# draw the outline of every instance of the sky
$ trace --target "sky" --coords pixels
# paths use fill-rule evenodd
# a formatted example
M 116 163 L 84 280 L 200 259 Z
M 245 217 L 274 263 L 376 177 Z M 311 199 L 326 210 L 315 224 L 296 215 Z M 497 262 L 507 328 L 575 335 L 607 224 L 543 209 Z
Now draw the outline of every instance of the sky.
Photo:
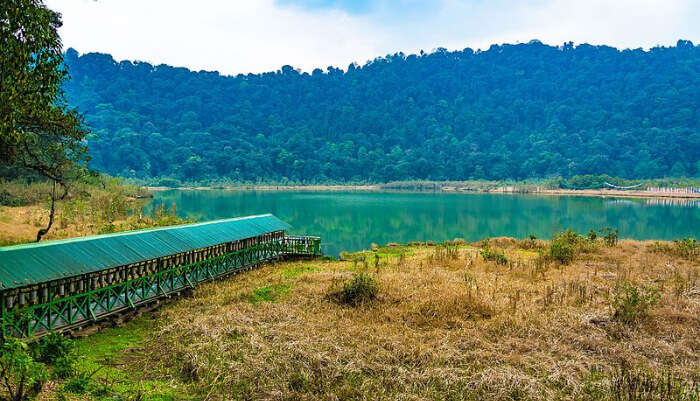
M 374 58 L 402 51 L 406 53 L 430 52 L 439 47 L 451 50 L 486 49 L 492 44 L 527 42 L 533 39 L 558 46 L 565 42 L 603 44 L 624 48 L 647 48 L 659 45 L 674 45 L 679 38 L 700 43 L 700 0 L 350 0 L 44 0 L 48 7 L 63 14 L 63 26 L 60 31 L 65 49 L 71 46 L 81 53 L 100 52 L 112 54 L 116 60 L 135 60 L 186 67 L 195 70 L 215 70 L 225 74 L 273 71 L 284 65 L 291 65 L 304 71 L 331 66 L 345 68 L 352 62 L 362 64 Z

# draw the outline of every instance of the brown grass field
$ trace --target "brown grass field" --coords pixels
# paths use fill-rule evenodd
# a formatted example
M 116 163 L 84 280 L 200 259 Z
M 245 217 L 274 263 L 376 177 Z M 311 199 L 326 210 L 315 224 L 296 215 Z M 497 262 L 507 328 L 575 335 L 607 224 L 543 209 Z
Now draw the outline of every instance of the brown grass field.
M 106 176 L 102 176 L 91 183 L 76 182 L 70 184 L 70 190 L 63 199 L 57 200 L 54 224 L 42 240 L 52 240 L 78 237 L 90 235 L 184 223 L 192 221 L 179 218 L 175 215 L 175 205 L 152 209 L 150 214 L 143 211 L 146 201 L 139 199 L 151 195 L 142 187 L 125 183 L 121 180 Z M 45 182 L 26 183 L 16 181 L 8 182 L 0 179 L 0 247 L 36 241 L 37 231 L 46 227 L 49 221 L 51 185 Z
M 116 354 L 129 381 L 154 380 L 185 390 L 193 399 L 334 400 L 481 400 L 699 400 L 700 394 L 700 265 L 696 254 L 681 254 L 673 243 L 622 241 L 611 248 L 599 241 L 579 247 L 573 261 L 566 266 L 539 256 L 549 248 L 546 242 L 494 238 L 489 244 L 491 250 L 503 250 L 508 261 L 501 264 L 485 260 L 477 244 L 389 246 L 346 256 L 346 261 L 300 261 L 279 263 L 199 287 L 191 297 L 177 300 L 154 314 L 145 338 Z M 337 292 L 359 271 L 373 278 L 378 286 L 377 298 L 354 306 L 338 302 Z M 625 304 L 632 311 L 640 314 L 620 313 Z M 641 309 L 647 300 L 648 314 Z

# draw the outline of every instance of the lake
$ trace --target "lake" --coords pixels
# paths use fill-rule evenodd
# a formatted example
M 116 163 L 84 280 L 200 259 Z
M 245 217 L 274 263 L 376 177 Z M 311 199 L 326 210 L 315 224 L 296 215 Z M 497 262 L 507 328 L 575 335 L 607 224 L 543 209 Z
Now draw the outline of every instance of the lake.
M 178 215 L 203 221 L 255 214 L 271 213 L 294 226 L 290 233 L 321 236 L 325 254 L 336 256 L 342 251 L 355 251 L 369 248 L 372 243 L 404 242 L 463 238 L 470 242 L 488 237 L 503 236 L 523 238 L 532 234 L 539 238 L 550 238 L 553 233 L 569 228 L 585 235 L 591 228 L 598 229 L 608 226 L 619 229 L 621 238 L 670 240 L 688 237 L 700 237 L 700 200 L 674 201 L 659 199 L 642 199 L 494 194 L 430 193 L 255 191 L 197 190 L 173 190 L 154 193 L 154 204 L 176 205 Z

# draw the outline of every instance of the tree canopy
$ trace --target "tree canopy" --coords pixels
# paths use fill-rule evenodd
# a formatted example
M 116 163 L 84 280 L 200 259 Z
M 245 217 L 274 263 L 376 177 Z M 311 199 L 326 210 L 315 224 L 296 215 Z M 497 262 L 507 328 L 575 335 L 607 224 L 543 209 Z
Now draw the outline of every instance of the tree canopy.
M 381 182 L 415 179 L 450 180 L 483 179 L 519 179 L 586 174 L 606 174 L 629 178 L 700 175 L 700 47 L 688 41 L 679 41 L 676 46 L 629 50 L 584 44 L 553 47 L 534 41 L 526 44 L 494 46 L 484 51 L 439 49 L 432 53 L 388 55 L 344 70 L 331 67 L 305 74 L 287 65 L 274 72 L 233 76 L 141 62 L 117 61 L 107 54 L 67 52 L 64 58 L 73 79 L 64 85 L 69 102 L 83 112 L 94 133 L 88 137 L 94 167 L 112 174 L 149 179 L 168 177 L 184 181 L 231 180 L 241 181 L 350 182 Z
M 68 75 L 63 62 L 62 45 L 57 30 L 61 25 L 60 15 L 46 7 L 41 0 L 0 0 L 0 176 L 4 177 L 37 175 L 53 182 L 48 226 L 38 231 L 37 242 L 48 232 L 54 221 L 57 183 L 64 187 L 64 197 L 68 194 L 68 181 L 77 175 L 81 175 L 88 160 L 84 140 L 86 132 L 82 125 L 82 118 L 76 111 L 69 109 L 65 101 L 62 86 Z
M 62 85 L 68 75 L 63 62 L 62 45 L 56 29 L 61 26 L 60 15 L 46 8 L 40 0 L 1 0 L 0 13 L 0 166 L 12 166 L 30 170 L 56 181 L 63 181 L 62 175 L 75 164 L 85 160 L 85 147 L 82 141 L 86 133 L 81 124 L 81 118 L 74 110 L 69 110 L 63 96 Z

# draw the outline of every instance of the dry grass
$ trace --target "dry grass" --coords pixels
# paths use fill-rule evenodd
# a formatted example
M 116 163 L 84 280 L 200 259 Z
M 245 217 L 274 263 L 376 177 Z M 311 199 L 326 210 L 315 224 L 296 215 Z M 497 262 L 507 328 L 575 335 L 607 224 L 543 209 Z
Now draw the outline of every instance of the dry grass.
M 476 400 L 625 399 L 623 381 L 612 379 L 623 365 L 641 372 L 669 372 L 681 388 L 693 393 L 692 381 L 700 375 L 700 264 L 644 242 L 621 241 L 616 247 L 593 246 L 577 256 L 571 264 L 563 266 L 541 260 L 535 250 L 542 245 L 501 239 L 489 243 L 504 250 L 509 262 L 505 266 L 483 260 L 478 247 L 459 244 L 450 246 L 377 247 L 376 254 L 353 260 L 281 263 L 200 287 L 191 298 L 180 300 L 158 313 L 156 330 L 147 343 L 145 357 L 133 365 L 148 374 L 189 384 L 199 397 L 210 399 L 368 399 L 459 399 Z M 625 324 L 613 319 L 612 297 L 625 282 L 652 287 L 660 292 L 660 301 L 636 324 Z M 378 300 L 355 307 L 339 304 L 328 294 L 359 270 L 371 275 L 379 284 Z M 275 297 L 252 298 L 272 292 Z
M 69 238 L 104 233 L 184 223 L 189 221 L 175 217 L 173 208 L 155 210 L 149 215 L 144 215 L 141 209 L 144 203 L 137 198 L 147 196 L 142 187 L 124 183 L 120 180 L 105 176 L 88 183 L 78 182 L 70 184 L 71 191 L 64 199 L 57 201 L 55 221 L 49 233 L 44 236 L 45 240 Z M 16 206 L 0 206 L 0 246 L 24 243 L 35 241 L 38 230 L 48 225 L 50 205 L 49 199 L 51 188 L 49 184 L 41 182 L 29 184 L 14 182 L 0 181 L 0 194 L 4 194 L 6 202 Z

